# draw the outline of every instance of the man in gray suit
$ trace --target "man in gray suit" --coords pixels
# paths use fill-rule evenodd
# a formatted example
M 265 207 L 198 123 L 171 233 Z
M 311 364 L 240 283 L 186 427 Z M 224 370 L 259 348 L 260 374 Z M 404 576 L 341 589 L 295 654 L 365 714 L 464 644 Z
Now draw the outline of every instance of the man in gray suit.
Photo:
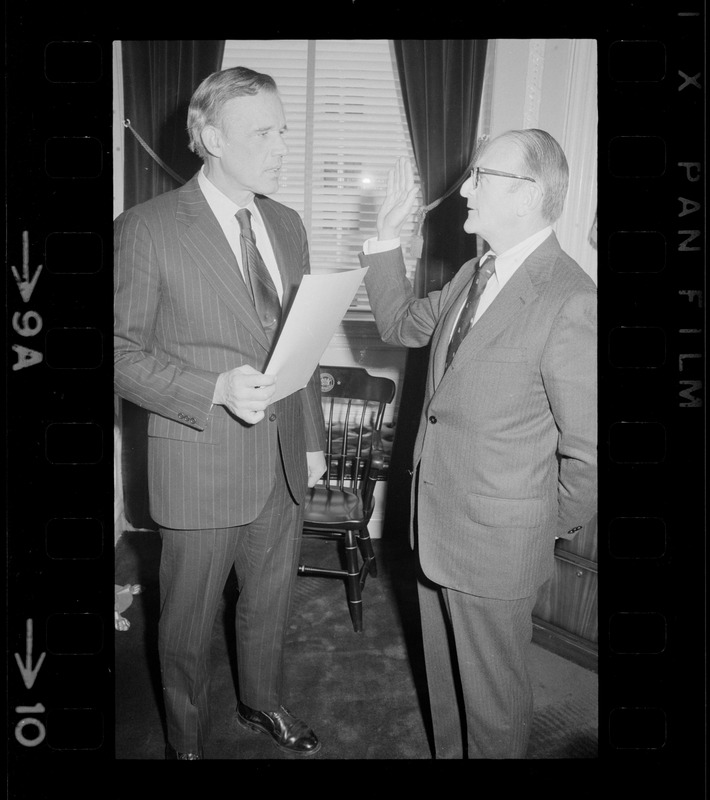
M 382 339 L 412 348 L 431 344 L 423 411 L 414 450 L 413 515 L 412 534 L 421 570 L 419 590 L 424 649 L 437 758 L 524 758 L 532 721 L 533 697 L 525 657 L 532 638 L 532 613 L 538 589 L 551 576 L 555 537 L 572 538 L 593 516 L 596 502 L 596 291 L 594 283 L 560 247 L 550 226 L 561 215 L 568 182 L 568 165 L 559 144 L 543 130 L 509 131 L 486 145 L 460 191 L 469 208 L 464 230 L 481 236 L 490 248 L 481 258 L 467 262 L 444 288 L 418 300 L 406 276 L 398 236 L 416 196 L 410 164 L 401 159 L 390 174 L 387 194 L 378 217 L 377 239 L 367 241 L 360 262 L 370 268 L 365 282 Z
M 234 564 L 239 588 L 236 618 L 239 688 L 237 719 L 244 727 L 268 734 L 283 751 L 308 757 L 321 747 L 313 730 L 283 707 L 282 665 L 285 634 L 298 562 L 305 494 L 325 470 L 323 421 L 318 370 L 304 389 L 272 404 L 276 378 L 263 372 L 279 326 L 281 314 L 309 269 L 308 244 L 299 214 L 267 197 L 278 189 L 282 159 L 286 153 L 284 112 L 273 78 L 240 67 L 211 74 L 195 91 L 187 114 L 191 148 L 203 158 L 204 166 L 186 185 L 126 211 L 115 222 L 115 390 L 120 396 L 149 410 L 149 490 L 151 514 L 161 529 L 159 650 L 168 728 L 167 758 L 186 760 L 202 759 L 209 730 L 209 652 L 213 623 L 229 571 Z

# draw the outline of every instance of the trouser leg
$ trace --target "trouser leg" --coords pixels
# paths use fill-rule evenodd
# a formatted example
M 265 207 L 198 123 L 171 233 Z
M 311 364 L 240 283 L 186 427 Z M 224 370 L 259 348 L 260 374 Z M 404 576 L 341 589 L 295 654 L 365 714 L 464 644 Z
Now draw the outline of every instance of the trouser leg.
M 529 651 L 532 637 L 532 612 L 537 596 L 513 600 L 501 600 L 478 597 L 449 589 L 443 589 L 455 639 L 458 667 L 463 691 L 469 758 L 524 758 L 528 745 L 533 714 L 533 694 L 528 668 Z
M 283 654 L 302 537 L 303 506 L 293 503 L 284 479 L 277 480 L 272 494 L 263 511 L 256 520 L 245 526 L 236 551 L 235 566 L 239 588 L 236 617 L 237 656 L 240 700 L 248 706 L 258 710 L 276 710 L 283 703 Z
M 210 683 L 209 664 L 210 644 L 215 618 L 229 571 L 233 563 L 237 540 L 237 528 L 181 530 L 162 529 L 162 550 L 160 568 L 160 599 L 159 650 L 163 690 L 167 718 L 168 740 L 176 750 L 184 752 L 200 752 L 209 734 L 209 689 Z
M 445 607 L 441 587 L 420 576 L 418 582 L 418 590 L 422 629 L 424 655 L 436 759 L 461 759 L 465 750 L 465 743 L 461 709 L 461 691 L 450 623 Z

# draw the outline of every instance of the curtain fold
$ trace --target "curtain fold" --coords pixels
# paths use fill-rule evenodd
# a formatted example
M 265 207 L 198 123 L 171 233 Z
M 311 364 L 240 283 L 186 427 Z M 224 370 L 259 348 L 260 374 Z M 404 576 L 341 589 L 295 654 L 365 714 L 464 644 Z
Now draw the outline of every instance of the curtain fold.
M 483 82 L 487 44 L 485 40 L 394 40 L 394 47 L 408 122 L 426 205 L 437 199 L 457 182 L 474 156 Z M 475 255 L 475 237 L 464 233 L 465 205 L 459 194 L 455 192 L 427 215 L 423 229 L 424 245 L 416 279 L 416 289 L 419 297 L 441 288 L 455 273 L 464 262 Z
M 488 40 L 394 40 L 394 48 L 407 118 L 420 177 L 425 205 L 442 197 L 459 179 L 474 156 Z M 396 535 L 407 535 L 410 501 L 412 452 L 421 416 L 430 347 L 409 350 L 402 382 L 401 398 L 388 478 L 386 529 Z M 454 193 L 426 215 L 422 233 L 424 238 L 423 248 L 415 278 L 415 292 L 421 297 L 440 288 L 449 281 L 464 262 L 476 254 L 476 239 L 462 230 L 466 215 L 465 203 L 458 192 Z
M 122 47 L 124 78 L 124 113 L 134 129 L 169 167 L 186 181 L 200 168 L 201 160 L 188 149 L 189 138 L 186 129 L 187 111 L 190 98 L 198 84 L 208 75 L 221 67 L 224 49 L 224 40 L 124 41 Z M 129 131 L 125 134 L 124 196 L 126 208 L 178 187 L 179 183 L 157 164 Z
M 123 41 L 122 48 L 124 91 L 124 114 L 133 127 L 152 149 L 171 169 L 186 181 L 201 167 L 201 160 L 188 149 L 189 138 L 186 129 L 188 103 L 198 84 L 208 75 L 221 68 L 225 40 L 176 41 Z M 127 401 L 122 401 L 117 416 L 119 429 L 115 457 L 121 464 L 116 466 L 122 476 L 123 508 L 115 508 L 115 515 L 122 525 L 139 529 L 156 527 L 149 513 L 147 481 L 147 411 Z M 130 132 L 126 131 L 124 138 L 124 208 L 128 208 L 181 185 L 152 158 Z M 120 504 L 120 493 L 116 492 L 116 499 Z

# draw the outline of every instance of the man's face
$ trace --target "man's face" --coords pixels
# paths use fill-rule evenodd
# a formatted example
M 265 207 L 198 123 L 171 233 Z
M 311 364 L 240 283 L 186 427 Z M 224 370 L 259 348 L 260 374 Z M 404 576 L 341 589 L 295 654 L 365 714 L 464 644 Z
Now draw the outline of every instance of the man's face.
M 464 229 L 467 233 L 479 235 L 492 246 L 494 242 L 501 240 L 501 236 L 505 239 L 511 230 L 515 229 L 519 219 L 517 212 L 518 200 L 518 191 L 510 192 L 515 181 L 511 178 L 480 173 L 478 188 L 473 189 L 473 180 L 470 175 L 460 189 L 460 194 L 467 200 L 468 216 L 464 224 Z M 498 140 L 492 142 L 484 151 L 475 166 L 514 174 L 521 175 L 520 154 L 518 148 L 512 141 Z
M 210 169 L 210 176 L 222 191 L 237 203 L 249 203 L 252 194 L 272 194 L 278 190 L 283 156 L 289 151 L 284 140 L 286 125 L 281 99 L 275 92 L 262 91 L 255 95 L 246 95 L 231 99 L 224 106 L 219 130 L 217 159 L 212 159 L 214 170 Z

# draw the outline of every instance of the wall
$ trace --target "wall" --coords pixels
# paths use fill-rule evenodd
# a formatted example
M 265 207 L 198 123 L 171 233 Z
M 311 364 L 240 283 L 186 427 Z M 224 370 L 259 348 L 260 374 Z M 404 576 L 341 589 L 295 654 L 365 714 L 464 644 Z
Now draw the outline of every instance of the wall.
M 123 140 L 125 129 L 123 125 L 123 92 L 121 42 L 116 40 L 113 44 L 113 69 L 112 73 L 113 85 L 113 216 L 114 220 L 123 210 Z M 123 484 L 121 450 L 122 443 L 119 399 L 114 395 L 114 539 L 116 544 L 124 531 L 130 528 L 124 513 Z
M 537 127 L 548 131 L 563 147 L 570 166 L 570 186 L 564 213 L 555 226 L 561 245 L 596 282 L 597 274 L 597 253 L 589 238 L 597 208 L 597 56 L 595 40 L 545 39 L 513 40 L 496 40 L 494 66 L 494 80 L 488 133 L 493 137 L 509 129 Z
M 124 204 L 123 182 L 124 164 L 123 147 L 125 132 L 125 128 L 123 124 L 124 113 L 121 41 L 114 41 L 113 46 L 113 69 L 112 73 L 113 83 L 113 205 L 114 219 L 122 213 Z

